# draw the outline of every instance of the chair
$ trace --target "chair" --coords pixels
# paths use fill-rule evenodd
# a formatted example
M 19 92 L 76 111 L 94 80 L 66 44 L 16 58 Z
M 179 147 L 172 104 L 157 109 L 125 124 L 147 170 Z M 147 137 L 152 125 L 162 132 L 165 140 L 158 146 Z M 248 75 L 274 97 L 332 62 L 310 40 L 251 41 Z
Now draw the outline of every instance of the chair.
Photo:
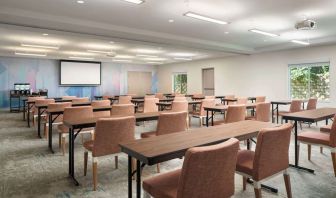
M 247 120 L 253 120 L 265 122 L 269 122 L 270 120 L 270 112 L 271 104 L 269 103 L 259 103 L 256 105 L 256 109 L 255 116 L 246 117 Z
M 307 110 L 311 110 L 316 109 L 317 105 L 317 101 L 319 101 L 315 98 L 310 98 L 308 101 L 307 106 Z
M 292 113 L 301 111 L 302 104 L 302 100 L 292 100 L 292 102 L 291 102 L 289 111 L 279 111 L 279 116 L 281 116 L 281 117 L 286 114 L 288 113 Z M 283 119 L 280 120 L 283 122 Z
M 216 99 L 216 97 L 214 96 L 205 96 L 205 99 Z
M 110 100 L 95 100 L 91 102 L 91 106 L 94 107 L 103 107 L 110 106 Z M 94 117 L 100 118 L 101 117 L 109 117 L 111 115 L 110 111 L 100 111 L 96 112 L 93 112 Z
M 235 95 L 227 95 L 226 94 L 225 99 L 235 99 Z M 230 105 L 235 104 L 235 102 L 231 101 L 226 104 Z
M 40 97 L 28 97 L 27 100 L 29 102 L 33 102 L 37 100 L 43 99 L 47 98 L 44 96 Z M 29 105 L 27 109 L 26 109 L 28 113 L 28 109 L 30 109 L 29 112 L 30 113 L 33 115 L 34 115 L 35 108 L 35 104 L 30 104 L 30 106 L 27 102 L 27 105 Z M 33 119 L 33 124 L 35 124 L 34 122 L 36 121 Z
M 144 103 L 143 113 L 154 112 L 158 112 L 158 106 L 155 104 L 159 102 L 159 99 L 157 98 L 145 98 Z
M 256 103 L 262 103 L 266 101 L 266 96 L 257 96 L 256 99 Z
M 108 99 L 113 97 L 114 96 L 107 95 L 103 95 L 102 99 L 105 100 L 110 100 Z
M 244 105 L 229 105 L 228 107 L 224 121 L 224 123 L 230 123 L 237 122 L 245 120 L 246 116 L 246 106 Z
M 308 160 L 312 159 L 311 158 L 311 145 L 316 145 L 321 147 L 330 149 L 331 151 L 331 155 L 333 164 L 334 174 L 336 178 L 336 119 L 335 121 L 336 117 L 335 115 L 334 118 L 331 128 L 330 133 L 312 132 L 303 132 L 299 134 L 298 135 L 298 150 L 299 150 L 301 142 L 303 144 L 307 144 L 308 146 Z
M 163 93 L 156 93 L 155 96 L 155 98 L 158 98 L 160 100 L 165 98 Z
M 176 96 L 178 97 L 174 97 L 174 101 L 187 101 L 187 98 L 184 96 Z
M 111 116 L 121 116 L 119 117 L 126 116 L 134 116 L 135 110 L 135 108 L 134 104 L 114 104 L 116 105 L 112 105 L 111 114 Z
M 86 176 L 87 170 L 88 153 L 90 152 L 92 156 L 93 178 L 93 190 L 95 191 L 97 188 L 97 182 L 98 178 L 97 176 L 98 162 L 98 158 L 104 156 L 118 153 L 122 152 L 118 143 L 131 141 L 135 139 L 134 135 L 135 129 L 135 117 L 133 116 L 128 117 L 116 118 L 100 118 L 97 122 L 95 132 L 95 136 L 94 140 L 86 141 L 83 146 L 86 150 L 84 153 L 84 176 Z M 115 156 L 115 168 L 118 169 L 118 156 Z
M 118 98 L 119 104 L 132 104 L 131 99 L 132 101 L 132 96 L 119 96 L 119 100 Z
M 72 103 L 70 102 L 65 102 L 63 103 L 52 103 L 48 104 L 48 105 L 47 111 L 58 110 L 56 109 L 64 110 L 64 108 L 71 107 L 72 105 Z M 53 125 L 58 125 L 62 124 L 63 120 L 63 116 L 62 114 L 57 117 L 58 118 L 52 118 L 56 120 L 53 121 Z M 45 137 L 48 138 L 49 117 L 47 115 L 46 120 L 46 121 L 44 129 Z
M 176 112 L 188 112 L 188 102 L 186 101 L 174 101 L 173 100 L 172 105 L 171 111 Z
M 156 98 L 155 95 L 146 95 L 145 94 L 144 99 L 155 98 Z
M 203 99 L 200 106 L 200 110 L 195 112 L 192 112 L 189 117 L 189 121 L 191 121 L 191 117 L 194 117 L 199 119 L 200 121 L 200 125 L 202 128 L 203 124 L 203 118 L 206 118 L 206 110 L 205 112 L 204 107 L 211 107 L 215 106 L 215 100 L 213 99 Z M 189 126 L 191 123 L 192 122 L 189 122 Z
M 173 133 L 186 131 L 187 121 L 186 122 L 187 112 L 166 112 L 160 114 L 158 120 L 157 127 L 156 131 L 141 133 L 141 138 L 147 138 L 155 136 L 163 135 Z M 158 163 L 157 166 L 157 172 L 160 172 L 160 168 Z
M 43 105 L 47 105 L 51 103 L 55 103 L 55 100 L 53 99 L 36 99 L 35 102 L 33 114 L 33 125 L 35 126 L 36 119 L 38 118 L 38 110 L 37 106 Z M 41 114 L 41 119 L 45 121 L 46 121 L 46 115 L 45 111 L 43 112 L 39 112 L 43 114 Z
M 71 100 L 77 98 L 76 96 L 62 96 L 62 100 Z
M 255 195 L 256 198 L 261 198 L 261 183 L 265 180 L 277 175 L 280 173 L 283 173 L 287 193 L 287 197 L 291 198 L 292 196 L 291 191 L 290 178 L 289 174 L 287 170 L 289 167 L 289 148 L 292 125 L 288 123 L 281 126 L 267 129 L 262 129 L 259 133 L 257 138 L 257 142 L 255 151 L 245 150 L 240 150 L 238 153 L 236 169 L 236 173 L 243 176 L 243 191 L 246 187 L 247 178 L 253 179 Z
M 76 98 L 72 99 L 72 102 L 75 103 L 81 103 L 90 102 L 90 99 L 88 97 L 84 97 L 82 98 Z
M 93 110 L 91 106 L 82 106 L 80 107 L 69 107 L 64 109 L 63 117 L 63 121 L 74 121 L 87 118 L 92 118 L 93 116 Z M 69 134 L 69 128 L 62 124 L 63 125 L 58 125 L 59 139 L 59 147 L 61 147 L 63 155 L 65 154 L 65 140 L 66 138 Z M 90 128 L 80 131 L 82 132 L 79 133 L 91 133 L 91 135 L 93 134 L 93 130 Z
M 225 142 L 215 145 L 191 148 L 186 153 L 182 168 L 177 170 L 158 175 L 147 179 L 143 180 L 144 197 L 149 197 L 149 195 L 154 197 L 177 198 L 191 198 L 195 197 L 202 198 L 230 198 L 234 193 L 234 176 L 235 166 L 239 144 L 238 139 L 230 139 Z
M 242 104 L 246 105 L 248 102 L 248 98 L 244 97 L 240 97 L 242 98 L 237 98 L 237 100 L 236 104 Z

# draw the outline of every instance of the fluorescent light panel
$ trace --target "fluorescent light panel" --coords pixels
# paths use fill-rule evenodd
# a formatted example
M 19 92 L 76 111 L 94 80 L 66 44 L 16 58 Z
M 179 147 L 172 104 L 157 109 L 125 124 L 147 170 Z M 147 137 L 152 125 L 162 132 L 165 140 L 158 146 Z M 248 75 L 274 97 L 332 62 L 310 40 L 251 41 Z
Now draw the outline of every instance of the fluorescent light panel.
M 48 46 L 42 45 L 28 44 L 21 44 L 21 46 L 26 47 L 40 48 L 49 49 L 54 49 L 58 50 L 59 48 L 59 46 Z
M 73 56 L 68 57 L 71 59 L 79 59 L 88 60 L 92 60 L 95 58 L 91 57 L 85 57 Z
M 131 60 L 119 59 L 114 59 L 113 62 L 133 62 Z
M 186 60 L 191 61 L 192 59 L 193 58 L 188 58 L 178 57 L 173 58 L 176 60 Z
M 135 56 L 141 57 L 145 57 L 148 58 L 146 57 L 151 58 L 155 58 L 159 56 L 151 55 L 139 54 Z
M 30 56 L 35 56 L 44 57 L 48 55 L 46 54 L 41 54 L 31 53 L 27 53 L 15 52 L 15 55 Z
M 164 64 L 161 62 L 146 62 L 149 64 Z
M 308 42 L 297 40 L 291 40 L 291 42 L 303 45 L 310 45 L 310 43 Z
M 99 53 L 108 54 L 112 52 L 110 51 L 106 51 L 92 50 L 86 50 L 89 52 L 95 53 Z
M 266 32 L 261 30 L 255 29 L 250 29 L 249 31 L 251 32 L 260 34 L 272 37 L 276 37 L 280 36 L 280 35 L 272 33 Z
M 229 22 L 219 20 L 204 16 L 194 13 L 190 12 L 188 12 L 183 15 L 185 16 L 201 20 L 214 23 L 222 25 L 228 24 Z
M 130 3 L 139 4 L 144 3 L 144 0 L 122 0 Z

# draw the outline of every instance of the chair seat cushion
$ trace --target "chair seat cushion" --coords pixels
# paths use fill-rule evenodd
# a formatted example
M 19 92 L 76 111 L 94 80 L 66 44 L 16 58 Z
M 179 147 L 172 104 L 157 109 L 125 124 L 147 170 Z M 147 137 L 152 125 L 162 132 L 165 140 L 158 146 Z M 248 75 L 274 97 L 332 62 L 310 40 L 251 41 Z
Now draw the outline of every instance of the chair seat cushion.
M 290 113 L 289 111 L 279 111 L 279 114 L 280 116 Z M 275 112 L 275 114 L 276 114 L 276 113 Z
M 247 174 L 248 175 L 252 176 L 253 172 L 253 165 L 254 157 L 255 153 L 253 151 L 247 150 L 242 150 L 238 151 L 238 152 L 236 168 L 236 171 Z
M 61 124 L 57 126 L 59 134 L 60 133 L 69 133 L 69 128 L 62 124 Z M 80 131 L 82 132 L 90 132 L 94 130 L 94 128 L 85 128 Z
M 141 133 L 141 138 L 147 138 L 151 137 L 156 136 L 156 131 L 152 131 L 154 132 L 149 132 Z
M 325 132 L 330 133 L 331 129 L 331 125 L 324 125 L 326 126 L 322 126 L 320 129 L 321 132 Z
M 298 134 L 298 140 L 306 143 L 319 144 L 325 145 L 329 146 L 330 135 L 325 133 L 315 132 L 305 132 Z
M 83 146 L 88 150 L 91 151 L 93 150 L 94 142 L 93 140 L 89 140 L 89 141 L 84 142 Z
M 179 180 L 181 173 L 181 169 L 173 171 L 167 173 L 161 174 L 157 176 L 152 177 L 143 181 L 143 189 L 152 196 L 154 197 L 167 198 L 174 198 L 177 196 L 177 192 Z

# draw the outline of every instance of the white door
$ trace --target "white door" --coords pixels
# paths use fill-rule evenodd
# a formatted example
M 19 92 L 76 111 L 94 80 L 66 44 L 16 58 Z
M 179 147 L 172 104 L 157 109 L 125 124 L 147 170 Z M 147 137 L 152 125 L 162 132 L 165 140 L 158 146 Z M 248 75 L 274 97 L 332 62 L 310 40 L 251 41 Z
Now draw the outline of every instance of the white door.
M 215 94 L 214 77 L 214 68 L 208 68 L 206 69 L 202 69 L 203 89 L 203 94 L 206 95 L 213 96 Z
M 152 73 L 150 72 L 143 72 L 133 71 L 129 71 L 128 74 L 128 94 L 135 94 L 139 96 L 143 96 L 146 94 L 147 94 L 151 93 L 152 83 Z

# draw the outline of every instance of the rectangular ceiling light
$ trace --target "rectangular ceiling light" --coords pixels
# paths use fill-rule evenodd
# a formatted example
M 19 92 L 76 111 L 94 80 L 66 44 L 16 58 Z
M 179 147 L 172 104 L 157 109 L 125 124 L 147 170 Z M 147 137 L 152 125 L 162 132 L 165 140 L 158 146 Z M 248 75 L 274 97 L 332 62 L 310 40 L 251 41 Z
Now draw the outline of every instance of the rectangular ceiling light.
M 291 40 L 291 42 L 303 45 L 310 45 L 310 43 L 308 42 L 297 40 Z
M 119 59 L 114 59 L 113 62 L 133 62 L 131 60 Z
M 21 44 L 21 46 L 26 47 L 40 48 L 49 49 L 54 49 L 58 50 L 59 48 L 59 46 L 48 46 L 42 45 L 28 44 Z
M 48 55 L 46 54 L 41 54 L 31 53 L 27 53 L 15 52 L 15 55 L 29 56 L 33 56 L 44 57 Z
M 92 50 L 87 50 L 88 52 L 97 53 L 108 54 L 112 52 L 110 51 L 106 51 Z
M 260 34 L 272 37 L 277 37 L 281 35 L 276 34 L 263 31 L 256 29 L 250 29 L 249 31 L 251 32 Z
M 188 58 L 178 57 L 173 58 L 176 60 L 182 60 L 191 61 L 192 59 L 193 58 Z
M 135 56 L 142 57 L 155 58 L 159 56 L 152 55 L 138 54 Z
M 139 4 L 144 3 L 144 0 L 122 0 L 130 3 Z
M 194 13 L 190 12 L 188 12 L 183 15 L 189 17 L 196 19 L 205 21 L 214 23 L 222 25 L 228 24 L 229 22 L 219 20 L 204 16 Z
M 164 64 L 161 62 L 146 62 L 149 64 Z
M 91 57 L 83 57 L 73 56 L 68 57 L 71 59 L 77 59 L 81 60 L 79 59 L 86 60 L 92 60 L 95 58 Z

